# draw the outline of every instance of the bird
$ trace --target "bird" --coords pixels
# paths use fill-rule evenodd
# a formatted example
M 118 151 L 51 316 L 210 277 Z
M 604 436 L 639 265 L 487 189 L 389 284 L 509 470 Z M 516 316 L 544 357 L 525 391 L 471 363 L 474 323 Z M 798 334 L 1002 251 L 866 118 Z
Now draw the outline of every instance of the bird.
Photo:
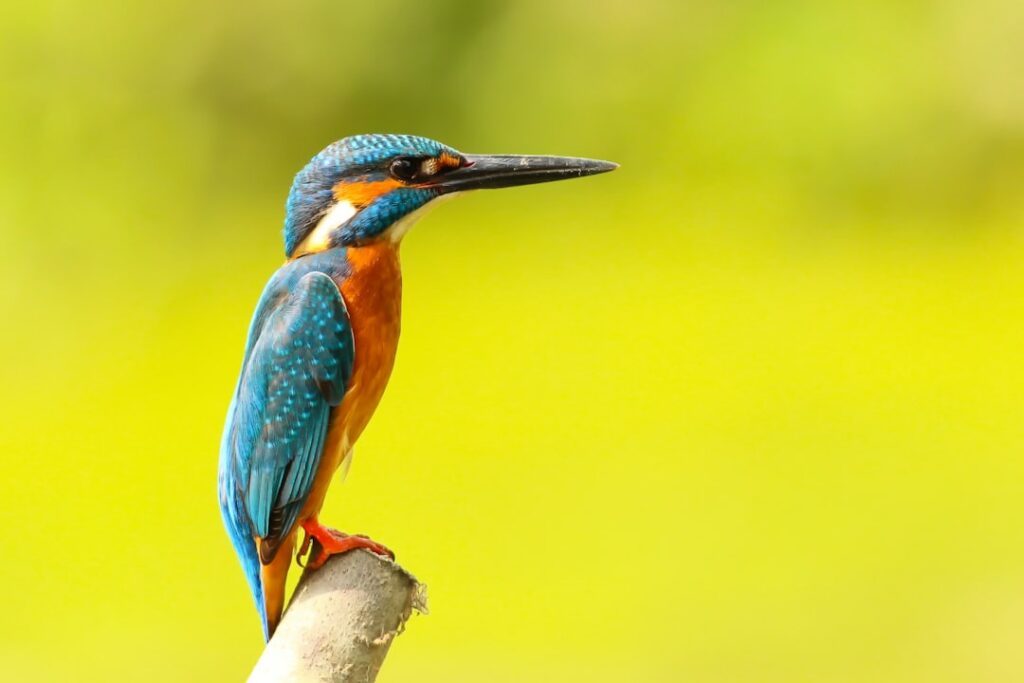
M 591 159 L 553 156 L 464 154 L 439 142 L 415 135 L 369 134 L 346 137 L 325 147 L 296 175 L 286 201 L 283 233 L 286 262 L 268 279 L 250 322 L 239 377 L 227 411 L 218 464 L 218 501 L 224 525 L 240 562 L 257 608 L 265 641 L 272 637 L 284 608 L 286 576 L 294 558 L 313 572 L 331 555 L 361 548 L 394 559 L 391 550 L 365 536 L 346 534 L 321 524 L 319 514 L 335 472 L 348 470 L 354 444 L 372 417 L 391 375 L 399 339 L 402 284 L 399 257 L 401 240 L 425 210 L 443 198 L 471 190 L 501 188 L 587 176 L 614 170 L 618 164 Z M 319 552 L 306 554 L 313 540 Z

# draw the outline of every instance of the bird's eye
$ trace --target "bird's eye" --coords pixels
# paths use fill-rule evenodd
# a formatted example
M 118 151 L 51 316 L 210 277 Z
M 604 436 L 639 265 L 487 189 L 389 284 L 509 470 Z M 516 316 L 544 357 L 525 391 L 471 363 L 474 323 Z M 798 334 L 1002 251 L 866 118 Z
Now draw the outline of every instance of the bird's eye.
M 389 169 L 390 174 L 396 179 L 407 182 L 413 180 L 417 175 L 420 168 L 420 164 L 418 160 L 407 158 L 398 158 L 391 162 Z

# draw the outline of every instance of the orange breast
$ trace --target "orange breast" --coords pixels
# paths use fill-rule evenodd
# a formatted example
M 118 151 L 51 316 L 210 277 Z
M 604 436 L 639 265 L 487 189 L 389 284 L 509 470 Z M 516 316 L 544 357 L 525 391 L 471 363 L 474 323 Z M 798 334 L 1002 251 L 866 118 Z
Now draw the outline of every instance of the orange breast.
M 354 365 L 352 377 L 342 403 L 334 409 L 320 465 L 315 478 L 310 496 L 299 517 L 301 521 L 319 512 L 332 476 L 369 421 L 381 398 L 393 368 L 400 330 L 401 277 L 397 245 L 382 240 L 365 246 L 349 248 L 347 254 L 351 274 L 337 283 L 347 307 L 354 335 Z

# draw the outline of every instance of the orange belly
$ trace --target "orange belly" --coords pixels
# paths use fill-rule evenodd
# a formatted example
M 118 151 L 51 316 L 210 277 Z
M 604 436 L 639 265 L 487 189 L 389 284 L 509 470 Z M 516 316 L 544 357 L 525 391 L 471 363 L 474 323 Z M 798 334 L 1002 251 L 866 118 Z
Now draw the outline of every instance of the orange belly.
M 397 245 L 382 240 L 365 246 L 349 248 L 346 254 L 350 265 L 350 275 L 337 283 L 346 304 L 354 335 L 354 362 L 353 373 L 342 403 L 332 411 L 331 421 L 319 467 L 308 499 L 299 516 L 298 524 L 319 513 L 332 477 L 369 421 L 381 398 L 393 368 L 400 329 L 401 278 Z

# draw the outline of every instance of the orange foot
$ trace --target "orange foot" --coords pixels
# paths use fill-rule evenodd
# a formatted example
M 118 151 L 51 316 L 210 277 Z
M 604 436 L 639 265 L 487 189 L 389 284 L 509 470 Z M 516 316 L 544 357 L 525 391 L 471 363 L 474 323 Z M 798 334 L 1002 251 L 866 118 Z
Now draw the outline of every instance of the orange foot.
M 362 535 L 349 535 L 328 527 L 322 526 L 316 518 L 312 517 L 301 524 L 306 535 L 298 551 L 298 557 L 302 558 L 310 548 L 311 540 L 317 542 L 309 554 L 306 565 L 307 569 L 314 570 L 319 569 L 331 555 L 340 554 L 361 548 L 366 549 L 373 553 L 393 560 L 395 556 L 393 552 L 387 548 Z

